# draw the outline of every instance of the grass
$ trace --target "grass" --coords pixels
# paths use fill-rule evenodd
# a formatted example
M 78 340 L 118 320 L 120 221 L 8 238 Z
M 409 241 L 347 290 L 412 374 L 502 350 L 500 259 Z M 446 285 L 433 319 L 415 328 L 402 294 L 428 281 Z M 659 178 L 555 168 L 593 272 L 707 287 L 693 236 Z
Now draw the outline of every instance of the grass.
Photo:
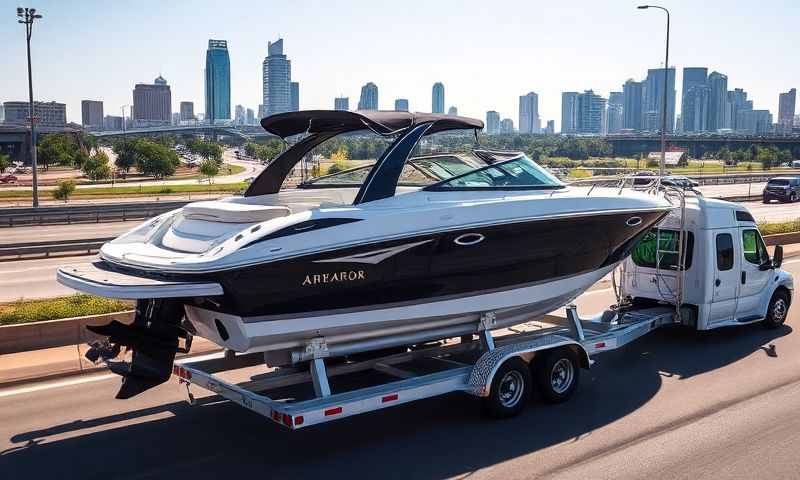
M 792 221 L 776 222 L 762 222 L 758 224 L 759 229 L 763 235 L 768 235 L 788 233 L 800 232 L 800 218 Z
M 232 184 L 196 184 L 174 185 L 150 185 L 85 188 L 78 187 L 70 197 L 72 199 L 80 197 L 105 196 L 113 196 L 117 195 L 124 196 L 140 195 L 194 193 L 223 192 L 240 192 L 247 188 L 247 184 L 243 182 Z M 0 199 L 21 198 L 29 198 L 33 195 L 31 191 L 14 190 L 0 191 Z
M 30 323 L 35 322 L 125 311 L 133 308 L 133 304 L 129 302 L 104 298 L 86 294 L 77 294 L 71 296 L 38 300 L 20 300 L 0 305 L 0 325 L 9 325 Z

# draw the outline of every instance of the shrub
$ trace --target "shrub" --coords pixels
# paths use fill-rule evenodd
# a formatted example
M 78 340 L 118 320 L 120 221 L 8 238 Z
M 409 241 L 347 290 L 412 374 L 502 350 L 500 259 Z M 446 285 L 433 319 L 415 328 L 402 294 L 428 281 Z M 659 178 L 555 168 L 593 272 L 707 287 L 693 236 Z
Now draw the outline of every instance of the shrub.
M 66 203 L 68 199 L 76 189 L 76 183 L 72 180 L 59 180 L 57 188 L 53 192 L 53 197 L 58 200 L 62 200 Z
M 0 304 L 0 325 L 18 324 L 83 316 L 118 312 L 132 309 L 132 303 L 118 300 L 114 300 L 85 294 L 77 294 L 72 296 L 52 299 L 38 300 L 21 300 L 5 304 Z

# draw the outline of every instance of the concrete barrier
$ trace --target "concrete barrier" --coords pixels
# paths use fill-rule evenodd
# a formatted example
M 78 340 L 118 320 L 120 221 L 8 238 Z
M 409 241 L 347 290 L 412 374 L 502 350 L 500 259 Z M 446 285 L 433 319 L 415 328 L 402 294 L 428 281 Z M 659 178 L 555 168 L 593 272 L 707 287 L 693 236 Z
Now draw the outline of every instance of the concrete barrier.
M 125 311 L 116 313 L 78 317 L 66 319 L 37 322 L 16 325 L 0 326 L 0 355 L 49 348 L 83 344 L 99 338 L 86 329 L 86 325 L 102 325 L 114 320 L 126 323 L 132 323 L 134 311 Z

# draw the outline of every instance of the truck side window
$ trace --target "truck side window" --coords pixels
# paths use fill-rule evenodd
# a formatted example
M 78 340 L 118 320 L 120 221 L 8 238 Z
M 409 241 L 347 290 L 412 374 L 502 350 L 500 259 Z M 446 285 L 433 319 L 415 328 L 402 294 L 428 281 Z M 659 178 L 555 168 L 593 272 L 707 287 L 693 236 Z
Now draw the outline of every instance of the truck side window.
M 734 263 L 734 252 L 732 235 L 727 233 L 723 233 L 716 236 L 717 265 L 718 271 L 723 271 L 732 270 Z
M 757 230 L 753 229 L 742 230 L 742 241 L 744 258 L 750 263 L 758 265 L 768 260 L 768 255 L 764 244 Z

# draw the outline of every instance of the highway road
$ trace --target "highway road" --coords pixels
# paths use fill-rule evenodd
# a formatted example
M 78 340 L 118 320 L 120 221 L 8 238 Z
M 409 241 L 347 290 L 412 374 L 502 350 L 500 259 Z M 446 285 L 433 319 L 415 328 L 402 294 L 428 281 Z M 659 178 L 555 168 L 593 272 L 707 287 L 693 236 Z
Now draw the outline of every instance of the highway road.
M 500 422 L 480 416 L 480 400 L 461 393 L 401 406 L 295 432 L 287 431 L 255 414 L 216 398 L 202 395 L 194 408 L 184 402 L 185 389 L 171 382 L 127 402 L 112 399 L 120 379 L 107 374 L 0 389 L 0 470 L 6 478 L 248 478 L 315 478 L 332 476 L 350 478 L 562 478 L 566 479 L 641 478 L 796 478 L 800 462 L 796 452 L 800 431 L 800 338 L 792 329 L 800 323 L 800 307 L 792 307 L 788 324 L 779 330 L 766 330 L 757 325 L 699 334 L 680 328 L 660 330 L 621 350 L 597 356 L 594 368 L 583 372 L 576 396 L 564 405 L 546 406 L 536 400 L 521 416 Z M 601 287 L 580 298 L 581 311 L 612 302 L 611 292 Z M 796 276 L 800 275 L 800 259 L 789 259 L 784 266 Z
M 81 256 L 42 258 L 38 259 L 0 262 L 0 303 L 23 299 L 49 298 L 74 294 L 75 291 L 58 283 L 55 278 L 56 271 L 59 266 L 89 261 L 93 256 Z

